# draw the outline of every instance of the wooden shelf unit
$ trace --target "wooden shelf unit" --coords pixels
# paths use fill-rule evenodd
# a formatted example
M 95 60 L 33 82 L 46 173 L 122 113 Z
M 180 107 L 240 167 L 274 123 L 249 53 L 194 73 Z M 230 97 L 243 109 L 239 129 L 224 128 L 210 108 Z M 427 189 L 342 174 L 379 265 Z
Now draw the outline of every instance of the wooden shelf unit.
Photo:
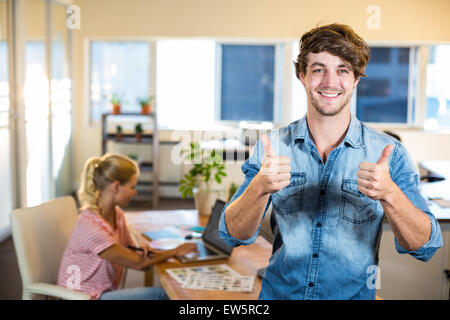
M 159 196 L 159 145 L 157 121 L 156 112 L 149 113 L 151 114 L 131 113 L 123 113 L 117 114 L 107 113 L 102 115 L 102 154 L 107 153 L 107 141 L 115 141 L 116 143 L 135 144 L 147 144 L 152 146 L 152 161 L 143 161 L 139 163 L 139 165 L 141 172 L 152 172 L 152 184 L 138 182 L 138 187 L 140 184 L 151 185 L 151 192 L 138 192 L 138 195 L 135 199 L 135 201 L 151 201 L 153 207 L 158 206 Z M 153 123 L 153 132 L 150 134 L 142 134 L 142 138 L 141 141 L 137 141 L 134 134 L 123 134 L 121 140 L 117 140 L 116 134 L 108 132 L 107 120 L 111 117 L 147 117 L 151 119 Z

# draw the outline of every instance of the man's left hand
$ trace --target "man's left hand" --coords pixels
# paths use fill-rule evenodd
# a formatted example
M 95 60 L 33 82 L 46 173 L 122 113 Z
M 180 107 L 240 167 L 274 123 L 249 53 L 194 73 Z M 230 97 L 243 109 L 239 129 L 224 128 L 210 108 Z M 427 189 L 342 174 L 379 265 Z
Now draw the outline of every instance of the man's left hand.
M 389 166 L 388 162 L 389 156 L 393 149 L 393 145 L 387 145 L 384 149 L 377 163 L 361 162 L 359 166 L 359 170 L 357 173 L 358 178 L 357 181 L 359 191 L 368 197 L 374 200 L 385 200 L 387 194 L 394 192 L 396 184 L 392 180 L 389 173 Z

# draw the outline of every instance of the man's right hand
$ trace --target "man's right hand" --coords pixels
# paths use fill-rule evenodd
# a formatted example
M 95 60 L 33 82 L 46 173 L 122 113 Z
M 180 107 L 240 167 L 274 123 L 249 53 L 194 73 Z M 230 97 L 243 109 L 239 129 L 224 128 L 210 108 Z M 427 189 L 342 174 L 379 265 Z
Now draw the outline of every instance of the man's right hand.
M 290 173 L 291 169 L 290 164 L 290 158 L 286 156 L 276 156 L 273 151 L 270 140 L 267 135 L 263 135 L 261 138 L 264 150 L 264 155 L 261 168 L 256 177 L 255 176 L 259 189 L 262 194 L 271 194 L 279 191 L 290 184 Z

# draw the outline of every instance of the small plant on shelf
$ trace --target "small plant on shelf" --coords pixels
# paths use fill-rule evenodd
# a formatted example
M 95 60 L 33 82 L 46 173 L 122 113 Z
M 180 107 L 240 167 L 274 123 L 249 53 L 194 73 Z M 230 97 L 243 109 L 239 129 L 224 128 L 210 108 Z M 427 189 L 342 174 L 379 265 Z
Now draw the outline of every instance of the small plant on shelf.
M 116 95 L 118 94 L 113 94 L 113 96 L 110 101 L 113 107 L 112 112 L 114 114 L 120 114 L 121 112 L 121 106 L 122 102 L 121 99 Z
M 117 141 L 121 141 L 123 136 L 123 135 L 122 131 L 123 132 L 122 126 L 118 125 L 116 127 L 116 139 Z
M 127 154 L 128 157 L 133 160 L 137 163 L 139 162 L 139 155 L 135 153 L 131 153 Z
M 144 132 L 143 127 L 141 123 L 137 123 L 139 124 L 136 124 L 135 129 L 135 137 L 137 142 L 140 142 L 142 138 L 143 132 Z
M 149 97 L 141 99 L 141 98 L 138 99 L 139 103 L 141 106 L 141 114 L 150 114 L 151 112 L 151 105 L 152 101 L 156 98 L 153 96 L 149 96 Z

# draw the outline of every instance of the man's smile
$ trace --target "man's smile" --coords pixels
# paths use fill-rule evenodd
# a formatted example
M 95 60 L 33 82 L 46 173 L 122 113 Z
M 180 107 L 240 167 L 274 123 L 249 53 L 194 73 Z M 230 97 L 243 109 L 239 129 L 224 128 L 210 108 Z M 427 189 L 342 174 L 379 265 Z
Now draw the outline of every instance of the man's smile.
M 329 100 L 333 100 L 335 99 L 343 93 L 337 92 L 331 92 L 321 91 L 317 91 L 324 99 Z

